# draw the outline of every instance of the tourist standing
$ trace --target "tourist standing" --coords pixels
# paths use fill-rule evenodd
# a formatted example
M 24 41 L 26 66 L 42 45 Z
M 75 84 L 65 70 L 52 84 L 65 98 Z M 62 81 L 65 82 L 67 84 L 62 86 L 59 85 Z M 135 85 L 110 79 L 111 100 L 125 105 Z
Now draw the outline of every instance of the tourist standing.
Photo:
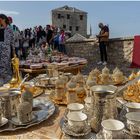
M 1 86 L 6 83 L 10 81 L 12 77 L 12 72 L 11 61 L 12 56 L 13 58 L 14 50 L 14 35 L 12 30 L 9 25 L 9 20 L 7 16 L 3 14 L 0 14 L 0 86 Z
M 30 37 L 29 44 L 30 48 L 34 48 L 35 46 L 35 34 L 33 30 L 32 29 L 31 27 L 30 29 Z
M 54 47 L 54 50 L 59 50 L 59 32 L 56 31 L 54 34 L 53 43 Z
M 22 48 L 23 57 L 24 61 L 27 57 L 29 48 L 29 44 L 30 36 L 29 29 L 25 29 L 24 31 L 23 38 L 23 50 Z
M 14 36 L 15 48 L 15 52 L 18 58 L 20 58 L 20 52 L 19 54 L 20 50 L 19 52 L 20 44 L 20 32 L 17 26 L 15 25 L 13 25 Z
M 19 46 L 20 50 L 20 59 L 22 59 L 23 61 L 24 57 L 23 55 L 25 54 L 23 54 L 24 50 L 23 46 L 24 40 L 24 32 L 22 31 L 20 31 L 20 39 L 19 43 L 20 47 Z
M 65 54 L 66 54 L 65 43 L 65 34 L 64 30 L 62 30 L 60 31 L 59 42 L 59 51 Z
M 37 36 L 37 42 L 39 46 L 43 43 L 42 42 L 46 41 L 46 33 L 43 29 L 41 25 L 38 27 Z
M 103 23 L 99 23 L 98 25 L 100 29 L 99 35 L 95 36 L 99 39 L 99 43 L 100 53 L 101 61 L 97 63 L 100 64 L 106 65 L 107 63 L 107 48 L 109 37 L 109 30 L 108 26 L 104 25 Z
M 46 39 L 49 46 L 50 48 L 52 44 L 53 43 L 53 39 L 54 35 L 53 30 L 52 30 L 50 25 L 47 25 L 46 28 Z

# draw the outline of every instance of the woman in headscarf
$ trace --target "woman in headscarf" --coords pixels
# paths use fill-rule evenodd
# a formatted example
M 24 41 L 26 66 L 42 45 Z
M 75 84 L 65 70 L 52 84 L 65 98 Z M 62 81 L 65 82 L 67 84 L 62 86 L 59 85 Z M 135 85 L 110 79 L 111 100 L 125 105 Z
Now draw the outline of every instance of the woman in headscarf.
M 12 73 L 11 60 L 14 48 L 14 35 L 12 30 L 9 25 L 9 20 L 6 15 L 2 14 L 0 14 L 0 86 L 1 86 L 6 83 L 10 81 L 12 77 Z

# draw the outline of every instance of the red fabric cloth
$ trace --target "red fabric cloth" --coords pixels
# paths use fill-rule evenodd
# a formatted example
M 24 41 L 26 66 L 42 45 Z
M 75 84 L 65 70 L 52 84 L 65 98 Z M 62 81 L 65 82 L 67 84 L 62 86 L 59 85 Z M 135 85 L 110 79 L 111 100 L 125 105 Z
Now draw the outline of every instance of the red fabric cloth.
M 130 67 L 133 68 L 140 68 L 140 35 L 136 36 L 134 36 L 134 46 L 133 51 L 132 62 Z

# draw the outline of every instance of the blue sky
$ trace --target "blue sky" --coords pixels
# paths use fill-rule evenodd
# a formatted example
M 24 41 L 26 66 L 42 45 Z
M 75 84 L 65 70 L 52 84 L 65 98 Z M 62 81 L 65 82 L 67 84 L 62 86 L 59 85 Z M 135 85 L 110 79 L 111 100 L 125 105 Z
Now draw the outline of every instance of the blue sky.
M 140 34 L 140 1 L 109 1 L 8 1 L 0 1 L 0 10 L 1 14 L 2 12 L 8 15 L 13 17 L 14 23 L 15 24 L 21 29 L 25 28 L 26 27 L 32 27 L 36 25 L 40 25 L 44 26 L 47 24 L 51 24 L 51 10 L 66 5 L 74 7 L 84 11 L 88 12 L 88 31 L 89 29 L 90 24 L 91 24 L 93 35 L 97 34 L 99 32 L 98 25 L 99 21 L 109 25 L 110 29 L 110 38 L 117 37 L 125 37 L 132 36 Z

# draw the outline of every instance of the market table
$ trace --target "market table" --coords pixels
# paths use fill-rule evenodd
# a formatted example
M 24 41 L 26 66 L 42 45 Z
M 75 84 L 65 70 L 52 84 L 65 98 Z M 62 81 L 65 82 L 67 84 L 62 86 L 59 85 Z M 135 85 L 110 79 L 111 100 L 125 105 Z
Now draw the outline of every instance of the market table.
M 58 71 L 67 72 L 69 72 L 73 74 L 77 74 L 78 72 L 82 70 L 82 68 L 87 64 L 74 64 L 76 65 L 64 66 L 60 67 L 59 66 Z M 24 68 L 20 68 L 20 73 L 21 71 L 24 76 L 27 72 L 28 73 L 32 76 L 34 77 L 38 75 L 39 74 L 46 73 L 47 69 L 46 68 L 36 69 Z
M 61 131 L 61 123 L 60 123 L 63 117 L 65 112 L 66 106 L 60 105 L 56 105 L 56 109 L 54 114 L 48 119 L 37 125 L 31 126 L 30 128 L 17 130 L 15 131 L 5 132 L 1 132 L 0 135 L 0 139 L 76 139 L 76 137 L 73 137 L 66 135 Z M 83 137 L 77 137 L 79 139 L 95 139 L 95 133 L 90 132 L 87 136 Z M 48 93 L 44 94 L 42 94 L 41 97 L 46 98 L 48 98 Z
M 0 135 L 0 139 L 69 139 L 74 138 L 76 137 L 71 137 L 67 135 L 64 135 L 62 131 L 61 130 L 61 125 L 62 119 L 64 116 L 65 111 L 66 107 L 67 106 L 58 105 L 60 106 L 56 105 L 55 104 L 56 108 L 55 113 L 49 118 L 48 119 L 44 121 L 39 124 L 29 127 L 31 128 L 17 130 L 15 131 L 5 132 L 1 132 Z M 95 133 L 92 133 L 92 131 L 89 135 L 84 137 L 86 139 L 95 139 Z M 47 89 L 44 94 L 43 94 L 38 97 L 44 98 L 48 98 L 50 91 L 49 93 Z M 81 138 L 79 137 L 78 137 L 79 139 Z M 82 136 L 81 140 L 83 138 Z M 37 96 L 36 98 L 38 98 Z
M 2 132 L 0 134 L 0 139 L 69 139 L 74 137 L 69 137 L 69 136 L 64 134 L 61 130 L 61 126 L 60 126 L 61 121 L 64 116 L 65 111 L 66 107 L 65 105 L 55 105 L 56 107 L 55 113 L 49 118 L 41 123 L 37 125 L 32 126 L 26 129 L 22 129 L 14 131 Z M 49 93 L 45 93 L 38 97 L 48 98 Z M 91 137 L 96 136 L 91 133 L 90 135 L 89 133 L 89 137 Z

